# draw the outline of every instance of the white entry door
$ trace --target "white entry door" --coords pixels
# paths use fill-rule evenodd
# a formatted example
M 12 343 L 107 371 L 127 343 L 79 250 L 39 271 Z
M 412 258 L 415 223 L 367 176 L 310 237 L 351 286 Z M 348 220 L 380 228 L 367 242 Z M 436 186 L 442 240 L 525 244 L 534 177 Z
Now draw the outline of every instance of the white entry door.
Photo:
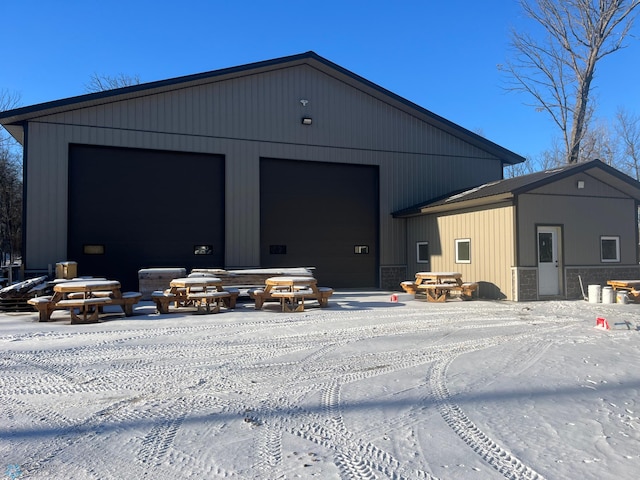
M 560 295 L 560 290 L 561 272 L 559 254 L 559 243 L 561 227 L 538 227 L 537 231 L 538 247 L 538 293 L 543 296 L 548 295 Z

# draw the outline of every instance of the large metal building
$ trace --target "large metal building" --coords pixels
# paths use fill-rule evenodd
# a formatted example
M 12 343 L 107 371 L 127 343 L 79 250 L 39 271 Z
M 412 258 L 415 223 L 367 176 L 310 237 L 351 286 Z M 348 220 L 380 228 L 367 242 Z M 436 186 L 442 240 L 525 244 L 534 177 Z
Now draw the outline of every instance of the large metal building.
M 60 100 L 0 113 L 0 122 L 24 147 L 25 215 L 23 257 L 27 271 L 46 270 L 62 260 L 78 261 L 78 273 L 119 278 L 127 288 L 136 288 L 139 268 L 166 266 L 228 268 L 314 266 L 319 282 L 336 287 L 372 287 L 395 288 L 408 274 L 406 219 L 392 217 L 392 213 L 430 198 L 502 178 L 503 166 L 525 160 L 520 156 L 414 104 L 312 52 L 257 63 Z

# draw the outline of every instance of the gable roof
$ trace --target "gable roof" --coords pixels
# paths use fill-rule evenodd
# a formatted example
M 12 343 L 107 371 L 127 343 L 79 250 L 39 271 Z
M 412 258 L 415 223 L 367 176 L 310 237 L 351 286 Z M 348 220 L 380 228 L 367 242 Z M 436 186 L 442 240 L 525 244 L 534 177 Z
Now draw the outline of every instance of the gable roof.
M 69 111 L 193 86 L 305 64 L 317 69 L 402 110 L 431 125 L 457 137 L 497 157 L 505 164 L 515 164 L 523 162 L 525 158 L 421 107 L 414 103 L 320 56 L 312 51 L 304 53 L 233 67 L 110 90 L 82 95 L 0 112 L 0 122 L 16 140 L 23 144 L 23 129 L 26 122 L 37 117 Z
M 393 213 L 394 218 L 402 218 L 426 214 L 448 212 L 467 208 L 494 204 L 512 199 L 518 195 L 578 173 L 584 173 L 612 186 L 627 195 L 640 202 L 640 182 L 597 159 L 587 162 L 579 163 L 512 178 L 495 181 L 433 199 Z

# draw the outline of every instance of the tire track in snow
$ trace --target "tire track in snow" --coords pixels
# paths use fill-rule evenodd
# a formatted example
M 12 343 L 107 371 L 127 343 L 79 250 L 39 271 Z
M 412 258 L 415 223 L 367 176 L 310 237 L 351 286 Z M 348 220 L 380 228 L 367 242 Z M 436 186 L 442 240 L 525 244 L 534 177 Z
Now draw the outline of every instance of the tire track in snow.
M 399 480 L 422 479 L 434 479 L 434 477 L 424 470 L 411 470 L 406 468 L 388 452 L 348 430 L 342 417 L 340 392 L 343 384 L 353 383 L 361 380 L 400 371 L 433 361 L 434 355 L 416 351 L 407 358 L 406 352 L 385 352 L 381 355 L 373 354 L 364 359 L 360 356 L 356 358 L 362 361 L 357 371 L 342 375 L 339 380 L 332 381 L 323 392 L 322 399 L 325 419 L 324 423 L 323 435 L 331 434 L 337 438 L 350 440 L 349 448 L 344 450 L 343 446 L 337 447 L 336 464 L 345 478 L 362 479 L 378 478 L 374 472 L 379 472 L 390 478 Z M 376 364 L 375 368 L 370 367 L 371 363 Z
M 515 480 L 519 479 L 542 480 L 542 476 L 500 447 L 483 433 L 464 415 L 459 407 L 448 401 L 450 396 L 445 383 L 445 375 L 446 369 L 438 366 L 448 366 L 453 359 L 462 354 L 496 345 L 516 339 L 513 335 L 503 335 L 495 337 L 462 342 L 437 349 L 427 359 L 423 358 L 422 362 L 436 360 L 431 383 L 438 400 L 438 407 L 447 424 L 490 465 L 508 478 Z M 326 415 L 335 429 L 340 430 L 341 439 L 353 436 L 347 432 L 339 409 L 340 401 L 339 397 L 340 383 L 334 380 L 325 391 L 322 398 Z M 362 463 L 362 455 L 351 457 L 342 453 L 339 457 L 341 464 L 351 475 L 355 475 Z M 345 375 L 341 378 L 345 383 L 359 380 L 366 376 L 382 374 L 381 369 L 375 369 Z M 385 457 L 385 453 L 367 442 L 367 454 L 374 454 L 371 458 L 375 460 Z M 370 460 L 367 464 L 380 471 L 388 474 L 389 468 L 381 463 Z M 427 479 L 428 473 L 419 470 L 407 478 L 413 478 L 416 474 Z M 399 471 L 393 471 L 391 478 L 401 478 Z M 519 339 L 530 337 L 534 334 L 515 335 Z M 366 476 L 354 476 L 348 478 L 369 478 Z M 558 330 L 557 326 L 546 330 Z M 397 369 L 408 367 L 406 363 Z M 353 460 L 353 464 L 349 464 L 348 459 Z M 389 368 L 385 373 L 396 368 Z M 398 461 L 393 463 L 399 466 Z
M 66 453 L 72 458 L 80 449 L 80 442 L 88 442 L 115 455 L 109 459 L 99 458 L 92 467 L 94 478 L 104 478 L 106 472 L 119 478 L 151 476 L 151 466 L 160 469 L 153 478 L 178 478 L 182 467 L 166 465 L 166 461 L 184 424 L 199 407 L 179 398 L 186 390 L 231 392 L 234 396 L 226 411 L 241 412 L 246 400 L 255 409 L 262 426 L 255 428 L 262 436 L 260 451 L 255 453 L 265 465 L 266 478 L 282 477 L 282 434 L 289 433 L 330 450 L 342 475 L 349 478 L 376 478 L 382 476 L 395 479 L 435 478 L 423 470 L 406 471 L 390 453 L 345 427 L 342 409 L 341 389 L 349 383 L 430 363 L 446 365 L 458 355 L 518 337 L 514 335 L 497 336 L 490 330 L 529 325 L 533 318 L 506 321 L 498 315 L 481 313 L 470 322 L 456 322 L 456 308 L 429 310 L 418 308 L 401 317 L 376 313 L 375 327 L 363 326 L 335 328 L 336 323 L 372 317 L 370 312 L 315 312 L 308 316 L 269 317 L 265 321 L 149 329 L 132 334 L 126 331 L 95 333 L 108 337 L 97 346 L 67 347 L 54 352 L 34 350 L 23 356 L 33 363 L 26 366 L 29 371 L 45 365 L 41 393 L 102 393 L 106 389 L 118 394 L 127 389 L 125 382 L 140 383 L 139 395 L 159 395 L 161 403 L 132 409 L 131 399 L 118 402 L 81 423 L 62 418 L 46 420 L 71 431 L 56 437 L 54 442 L 37 450 L 45 465 L 51 465 L 56 454 Z M 421 350 L 396 352 L 376 352 L 361 357 L 331 356 L 331 352 L 343 345 L 382 336 L 415 334 L 425 332 L 452 332 L 447 345 L 441 339 Z M 138 434 L 133 465 L 126 465 L 125 456 L 108 449 L 109 442 L 118 441 L 119 423 L 148 424 L 147 430 Z M 459 408 L 449 415 L 452 425 L 462 425 L 475 446 L 483 444 L 482 432 L 463 422 L 464 414 Z M 187 470 L 203 479 L 210 472 L 220 476 L 233 476 L 232 472 L 192 460 Z M 274 391 L 250 390 L 256 375 L 277 379 L 281 385 Z M 266 329 L 292 326 L 294 318 L 297 334 L 285 334 L 262 341 L 259 334 Z M 484 339 L 455 343 L 455 331 L 475 328 Z M 315 393 L 320 398 L 320 409 L 309 411 L 299 406 Z M 273 362 L 274 358 L 309 350 L 309 354 L 294 362 Z M 11 400 L 25 391 L 17 374 L 6 385 L 20 385 L 6 399 Z M 227 344 L 223 338 L 236 335 L 242 328 L 246 338 Z M 171 341 L 174 335 L 198 335 L 197 339 Z M 447 389 L 441 392 L 442 404 L 453 404 Z M 174 355 L 176 351 L 184 354 L 166 365 L 162 357 Z M 87 342 L 94 338 L 90 332 L 81 332 L 79 342 Z M 146 352 L 145 343 L 153 344 L 153 358 Z M 74 427 L 81 431 L 77 441 L 72 441 Z M 33 419 L 44 413 L 32 407 Z M 199 376 L 204 385 L 193 385 Z M 76 338 L 74 334 L 62 336 L 69 339 Z M 239 389 L 247 394 L 238 398 Z M 31 355 L 41 356 L 35 362 Z M 489 450 L 488 459 L 496 453 Z M 101 433 L 92 435 L 91 429 Z
M 479 455 L 482 459 L 506 478 L 513 480 L 543 480 L 544 477 L 531 468 L 527 466 L 517 458 L 499 445 L 484 433 L 467 417 L 459 406 L 449 401 L 449 393 L 444 382 L 444 377 L 450 361 L 434 366 L 432 371 L 433 377 L 432 384 L 439 403 L 438 408 L 442 417 L 452 430 Z
M 56 463 L 59 457 L 74 459 L 74 447 L 90 444 L 98 448 L 105 439 L 100 433 L 104 428 L 104 422 L 126 423 L 138 419 L 127 408 L 131 400 L 123 400 L 97 412 L 86 420 L 79 422 L 74 422 L 55 416 L 47 419 L 50 424 L 61 432 L 52 439 L 45 443 L 43 442 L 39 450 L 31 453 L 31 459 L 21 464 L 21 469 L 26 478 L 38 472 L 47 472 L 56 468 L 51 465 Z M 115 458 L 110 458 L 110 467 L 104 470 L 116 478 L 122 463 Z M 135 469 L 128 465 L 120 471 L 123 478 L 135 475 Z M 104 460 L 97 454 L 95 461 L 99 463 Z M 84 456 L 84 451 L 81 447 L 79 455 Z M 100 478 L 99 474 L 95 474 L 94 478 Z M 92 469 L 88 469 L 90 474 Z
M 340 382 L 330 379 L 324 387 L 320 384 L 315 383 L 315 389 L 321 391 L 322 412 L 312 412 L 286 402 L 286 396 L 277 403 L 277 407 L 272 406 L 271 410 L 287 408 L 294 412 L 286 417 L 268 416 L 263 420 L 264 424 L 274 424 L 274 428 L 280 428 L 333 451 L 336 465 L 345 478 L 362 479 L 378 478 L 375 471 L 395 480 L 434 479 L 428 472 L 417 470 L 406 473 L 400 462 L 389 453 L 369 442 L 359 439 L 345 427 L 340 409 Z M 350 382 L 387 373 L 432 360 L 423 354 L 415 354 L 413 361 L 407 361 L 380 369 L 365 369 L 359 372 L 344 375 Z M 334 344 L 323 348 L 307 357 L 311 364 L 304 363 L 300 370 L 318 364 L 319 357 L 338 346 Z M 292 426 L 292 417 L 298 418 L 300 416 L 309 420 L 297 421 L 303 425 Z M 267 471 L 263 466 L 262 471 Z
M 452 430 L 489 465 L 509 480 L 544 480 L 543 476 L 530 467 L 526 465 L 515 456 L 502 447 L 487 435 L 465 415 L 461 407 L 453 402 L 449 391 L 446 385 L 446 373 L 449 366 L 459 355 L 498 345 L 507 341 L 520 341 L 526 339 L 534 338 L 542 333 L 547 333 L 568 328 L 569 327 L 550 327 L 541 332 L 518 335 L 514 337 L 497 337 L 481 343 L 467 342 L 462 349 L 454 349 L 448 357 L 436 362 L 431 371 L 430 384 L 437 401 L 440 414 Z
M 322 389 L 320 383 L 316 385 L 321 392 L 324 416 L 307 412 L 320 427 L 314 430 L 318 435 L 312 435 L 308 429 L 301 433 L 298 429 L 289 427 L 289 431 L 325 447 L 341 452 L 336 458 L 337 464 L 341 471 L 348 472 L 352 475 L 360 475 L 349 478 L 370 478 L 369 474 L 374 471 L 381 472 L 392 478 L 435 478 L 428 473 L 420 470 L 412 472 L 405 477 L 399 462 L 388 453 L 368 442 L 357 439 L 345 428 L 340 409 L 340 384 L 333 379 Z M 354 382 L 366 378 L 389 373 L 433 361 L 437 358 L 444 358 L 451 346 L 440 346 L 428 354 L 420 350 L 412 353 L 402 352 L 384 353 L 378 356 L 386 358 L 376 358 L 378 366 L 373 370 L 369 366 L 372 358 L 376 354 L 368 355 L 368 361 L 362 362 L 361 370 L 345 374 L 340 377 L 342 382 Z M 307 357 L 297 370 L 306 371 L 310 365 L 312 373 L 316 364 L 322 364 L 324 369 L 334 363 L 325 359 L 321 362 L 317 361 L 329 351 L 337 348 L 338 344 L 332 344 L 319 349 Z M 342 338 L 340 344 L 346 344 L 353 339 L 362 339 L 362 332 L 357 335 Z M 398 330 L 401 334 L 413 331 L 412 325 L 407 325 L 403 328 Z M 328 438 L 340 439 L 340 443 L 333 444 L 327 441 Z M 380 332 L 372 332 L 372 336 L 380 335 Z M 350 439 L 346 446 L 343 439 Z M 338 364 L 345 359 L 334 360 Z M 283 404 L 279 404 L 276 408 L 283 408 Z
M 333 451 L 336 465 L 347 476 L 344 478 L 361 479 L 378 478 L 376 472 L 394 480 L 413 480 L 418 479 L 437 480 L 425 471 L 416 470 L 407 475 L 401 473 L 403 469 L 398 461 L 390 454 L 380 449 L 369 442 L 363 442 L 353 439 L 353 435 L 349 432 L 334 429 L 330 425 L 315 423 L 307 423 L 301 427 L 288 427 L 289 432 Z
M 154 404 L 146 412 L 144 416 L 145 420 L 153 425 L 141 441 L 141 446 L 136 455 L 136 459 L 141 463 L 149 467 L 155 467 L 160 466 L 173 446 L 176 435 L 184 422 L 190 417 L 201 417 L 206 413 L 211 413 L 213 407 L 221 407 L 222 403 L 205 395 L 198 395 L 190 397 L 185 396 L 170 400 L 159 406 Z

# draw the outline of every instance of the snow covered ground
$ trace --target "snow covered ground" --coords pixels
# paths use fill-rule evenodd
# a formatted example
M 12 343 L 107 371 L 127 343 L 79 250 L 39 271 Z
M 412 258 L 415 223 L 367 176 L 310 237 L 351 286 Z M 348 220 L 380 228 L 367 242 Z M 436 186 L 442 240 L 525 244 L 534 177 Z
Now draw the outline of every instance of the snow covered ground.
M 386 292 L 337 292 L 328 309 L 309 308 L 303 313 L 281 313 L 274 303 L 257 312 L 249 302 L 241 302 L 235 310 L 207 315 L 181 314 L 157 315 L 149 302 L 138 305 L 135 317 L 111 316 L 94 325 L 69 325 L 68 312 L 57 311 L 51 323 L 38 323 L 36 313 L 0 314 L 0 457 L 2 478 L 93 479 L 291 479 L 295 478 L 342 479 L 636 479 L 640 473 L 640 305 L 594 304 L 582 301 L 520 303 L 480 301 L 433 304 L 417 301 L 391 303 Z M 596 317 L 605 317 L 612 329 L 596 328 Z

